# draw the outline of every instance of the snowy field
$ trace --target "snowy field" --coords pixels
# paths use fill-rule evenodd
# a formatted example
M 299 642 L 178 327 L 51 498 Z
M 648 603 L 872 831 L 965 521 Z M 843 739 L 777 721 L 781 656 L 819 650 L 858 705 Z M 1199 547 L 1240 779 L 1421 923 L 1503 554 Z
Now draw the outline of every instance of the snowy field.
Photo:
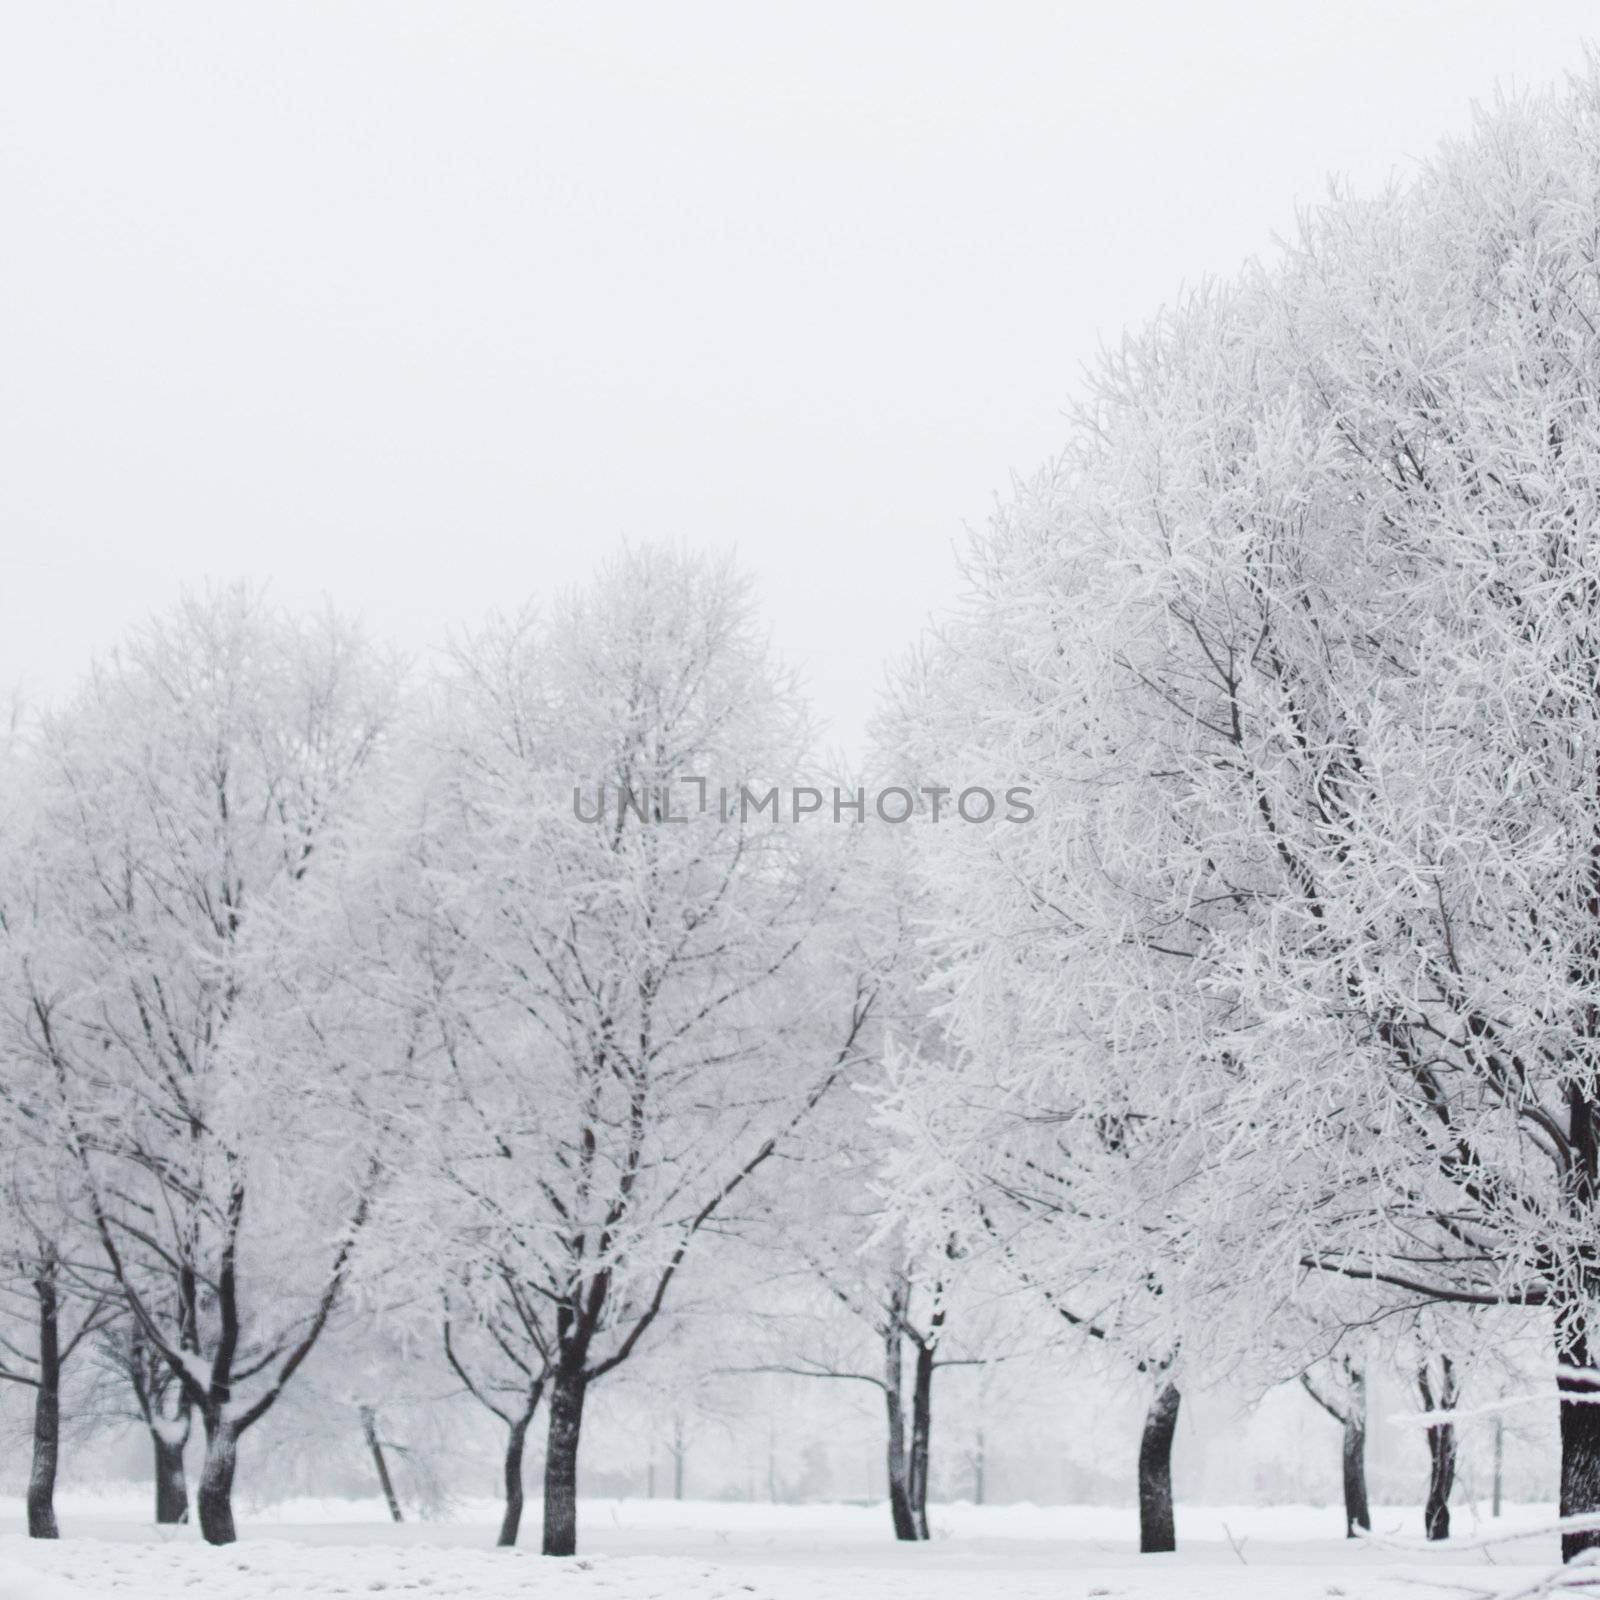
M 1547 1522 L 1550 1507 L 1515 1507 L 1493 1524 L 1460 1506 L 1452 1545 L 1425 1551 L 1414 1535 L 1421 1517 L 1415 1508 L 1382 1508 L 1375 1516 L 1381 1544 L 1355 1546 L 1337 1537 L 1338 1509 L 1179 1507 L 1180 1554 L 1138 1556 L 1133 1510 L 1095 1507 L 938 1507 L 930 1544 L 899 1547 L 885 1536 L 883 1508 L 589 1500 L 582 1505 L 581 1556 L 556 1562 L 537 1555 L 537 1514 L 526 1531 L 529 1549 L 493 1550 L 493 1507 L 469 1506 L 451 1523 L 388 1525 L 378 1504 L 295 1502 L 241 1520 L 242 1538 L 228 1550 L 207 1549 L 189 1529 L 168 1537 L 144 1521 L 144 1500 L 62 1495 L 62 1542 L 38 1545 L 12 1533 L 0 1538 L 0 1600 L 182 1600 L 186 1595 L 218 1600 L 289 1600 L 298 1596 L 428 1596 L 448 1600 L 499 1600 L 534 1595 L 561 1600 L 1073 1600 L 1094 1595 L 1129 1600 L 1418 1600 L 1422 1597 L 1510 1593 L 1556 1562 L 1554 1541 L 1547 1536 L 1485 1547 L 1480 1540 Z M 0 1502 L 8 1526 L 20 1524 L 20 1504 Z

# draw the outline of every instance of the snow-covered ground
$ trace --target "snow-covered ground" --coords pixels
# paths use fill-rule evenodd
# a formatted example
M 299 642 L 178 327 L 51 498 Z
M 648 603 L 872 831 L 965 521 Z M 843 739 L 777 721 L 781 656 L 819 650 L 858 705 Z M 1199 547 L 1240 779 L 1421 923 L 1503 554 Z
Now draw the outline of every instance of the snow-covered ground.
M 887 1537 L 883 1508 L 586 1500 L 580 1515 L 581 1556 L 557 1562 L 537 1555 L 537 1511 L 524 1529 L 527 1549 L 495 1550 L 493 1506 L 469 1505 L 452 1522 L 390 1525 L 378 1504 L 295 1502 L 241 1519 L 242 1539 L 225 1551 L 206 1548 L 192 1530 L 159 1531 L 147 1523 L 144 1497 L 61 1496 L 63 1539 L 53 1546 L 0 1535 L 0 1600 L 290 1600 L 299 1596 L 423 1596 L 446 1600 L 501 1600 L 532 1595 L 557 1600 L 1042 1600 L 1102 1596 L 1125 1600 L 1417 1600 L 1428 1595 L 1500 1593 L 1526 1583 L 1556 1558 L 1549 1536 L 1485 1547 L 1478 1540 L 1549 1522 L 1549 1507 L 1513 1507 L 1496 1523 L 1458 1507 L 1452 1545 L 1422 1549 L 1417 1510 L 1385 1508 L 1374 1515 L 1381 1543 L 1355 1546 L 1338 1537 L 1338 1509 L 1179 1507 L 1179 1554 L 1138 1556 L 1133 1511 L 1098 1507 L 944 1506 L 933 1511 L 934 1539 L 925 1546 L 899 1546 Z M 21 1505 L 0 1500 L 0 1516 L 13 1529 L 21 1524 Z

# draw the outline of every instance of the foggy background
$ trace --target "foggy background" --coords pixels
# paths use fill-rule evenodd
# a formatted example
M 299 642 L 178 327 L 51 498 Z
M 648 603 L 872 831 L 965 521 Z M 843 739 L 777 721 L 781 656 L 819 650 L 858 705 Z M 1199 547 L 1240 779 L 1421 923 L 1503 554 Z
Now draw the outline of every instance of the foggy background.
M 1573 2 L 1241 5 L 811 5 L 782 18 L 749 7 L 386 4 L 5 5 L 0 82 L 0 682 L 52 694 L 123 629 L 199 577 L 268 579 L 277 600 L 300 606 L 324 594 L 414 649 L 484 612 L 577 580 L 621 536 L 734 546 L 760 580 L 779 646 L 801 665 L 839 738 L 856 739 L 888 656 L 956 589 L 953 547 L 1010 481 L 1053 451 L 1080 363 L 1189 282 L 1264 249 L 1334 172 L 1371 189 L 1466 123 L 1470 98 L 1556 79 L 1578 62 L 1593 8 Z

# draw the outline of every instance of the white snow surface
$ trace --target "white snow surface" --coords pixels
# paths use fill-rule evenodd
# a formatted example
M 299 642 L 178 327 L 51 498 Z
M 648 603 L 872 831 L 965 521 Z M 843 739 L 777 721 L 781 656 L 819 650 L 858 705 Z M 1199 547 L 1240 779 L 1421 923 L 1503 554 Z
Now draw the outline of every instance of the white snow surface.
M 1179 1507 L 1177 1555 L 1140 1556 L 1131 1508 L 942 1505 L 931 1512 L 935 1538 L 920 1547 L 894 1544 L 883 1507 L 758 1505 L 714 1502 L 584 1501 L 580 1510 L 580 1556 L 558 1561 L 539 1556 L 537 1507 L 523 1524 L 523 1549 L 494 1550 L 495 1509 L 486 1502 L 466 1505 L 451 1522 L 388 1524 L 379 1503 L 296 1501 L 251 1515 L 241 1509 L 239 1543 L 224 1549 L 207 1548 L 193 1529 L 159 1530 L 149 1524 L 146 1497 L 63 1495 L 58 1504 L 64 1538 L 53 1544 L 0 1535 L 0 1600 L 290 1600 L 297 1596 L 427 1597 L 443 1600 L 784 1600 L 1205 1600 L 1424 1600 L 1428 1596 L 1510 1593 L 1556 1565 L 1555 1539 L 1547 1534 L 1481 1548 L 1482 1537 L 1549 1525 L 1553 1507 L 1512 1506 L 1498 1522 L 1457 1507 L 1451 1544 L 1424 1549 L 1416 1508 L 1383 1508 L 1374 1514 L 1377 1543 L 1345 1542 L 1338 1508 Z M 20 1503 L 0 1500 L 0 1517 L 13 1530 L 22 1524 Z

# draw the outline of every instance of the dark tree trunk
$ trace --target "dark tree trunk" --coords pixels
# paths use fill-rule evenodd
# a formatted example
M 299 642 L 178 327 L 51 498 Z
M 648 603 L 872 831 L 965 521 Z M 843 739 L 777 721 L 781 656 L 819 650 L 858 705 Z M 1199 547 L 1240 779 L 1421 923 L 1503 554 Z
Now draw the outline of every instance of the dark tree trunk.
M 918 1536 L 911 1500 L 902 1387 L 903 1376 L 902 1335 L 897 1306 L 884 1335 L 885 1365 L 884 1384 L 887 1432 L 886 1466 L 890 1514 L 895 1537 L 898 1541 L 909 1542 L 917 1540 Z
M 203 1538 L 212 1545 L 224 1545 L 234 1542 L 236 1535 L 232 1505 L 232 1490 L 237 1461 L 238 1432 L 235 1424 L 214 1412 L 204 1418 L 206 1450 L 197 1496 L 199 1521 Z
M 26 1498 L 28 1530 L 30 1538 L 53 1539 L 60 1537 L 53 1502 L 59 1460 L 61 1355 L 58 1299 L 53 1265 L 41 1269 L 33 1284 L 38 1302 L 38 1380 L 35 1398 L 32 1463 Z
M 1447 1423 L 1428 1430 L 1431 1462 L 1429 1490 L 1425 1511 L 1425 1529 L 1427 1538 L 1434 1541 L 1447 1539 L 1450 1531 L 1449 1497 L 1455 1476 L 1456 1449 L 1453 1425 Z
M 927 1504 L 931 1429 L 931 1403 L 934 1359 L 931 1347 L 918 1346 L 915 1364 L 909 1474 L 909 1497 L 912 1516 L 918 1539 L 928 1540 Z
M 899 1395 L 891 1392 L 887 1397 L 887 1472 L 890 1513 L 895 1538 L 900 1541 L 917 1541 L 918 1535 L 910 1498 L 908 1468 L 905 1445 L 903 1410 Z
M 186 1448 L 191 1435 L 193 1408 L 179 1381 L 162 1360 L 150 1350 L 136 1317 L 127 1328 L 127 1342 L 117 1353 L 151 1437 L 155 1494 L 155 1520 L 158 1527 L 189 1523 L 189 1505 L 185 1461 Z M 176 1400 L 175 1415 L 167 1415 L 171 1399 Z
M 524 1412 L 510 1422 L 504 1462 L 505 1508 L 497 1542 L 498 1547 L 512 1547 L 517 1543 L 524 1504 L 523 1465 L 526 1437 L 538 1404 L 539 1393 L 536 1388 L 530 1404 Z
M 1358 1529 L 1366 1533 L 1371 1527 L 1365 1472 L 1365 1409 L 1364 1398 L 1359 1411 L 1354 1404 L 1343 1424 L 1342 1460 L 1344 1503 L 1348 1538 L 1355 1537 Z
M 1559 1422 L 1561 1451 L 1559 1515 L 1565 1518 L 1600 1512 L 1600 1381 L 1593 1372 L 1586 1314 L 1581 1305 L 1571 1301 L 1557 1308 Z M 1562 1533 L 1562 1558 L 1569 1562 L 1586 1549 L 1600 1547 L 1600 1528 Z
M 544 1486 L 543 1554 L 553 1556 L 571 1556 L 576 1552 L 576 1511 L 578 1456 L 587 1377 L 581 1370 L 558 1373 L 552 1388 Z
M 1456 1465 L 1456 1442 L 1453 1421 L 1446 1420 L 1427 1426 L 1427 1441 L 1430 1458 L 1430 1479 L 1424 1514 L 1426 1537 L 1431 1541 L 1448 1539 L 1450 1523 L 1448 1500 L 1453 1484 Z M 1419 1370 L 1419 1389 L 1426 1409 L 1447 1411 L 1454 1407 L 1458 1397 L 1452 1361 L 1442 1353 L 1439 1358 L 1440 1373 L 1436 1396 L 1431 1374 L 1426 1361 Z
M 153 1447 L 156 1500 L 155 1518 L 158 1525 L 186 1524 L 189 1520 L 189 1505 L 185 1465 L 185 1448 L 188 1437 L 188 1423 L 184 1420 L 181 1433 L 174 1431 L 175 1424 L 157 1421 L 150 1428 Z
M 389 1468 L 383 1444 L 378 1432 L 375 1407 L 361 1405 L 359 1412 L 364 1440 L 373 1460 L 375 1469 L 392 1521 L 397 1524 L 403 1522 L 403 1513 Z
M 1503 1479 L 1503 1454 L 1504 1424 L 1503 1417 L 1497 1416 L 1495 1420 L 1493 1442 L 1492 1517 L 1499 1518 L 1502 1513 Z
M 1175 1532 L 1171 1478 L 1171 1451 L 1181 1397 L 1178 1387 L 1165 1382 L 1155 1395 L 1147 1412 L 1141 1439 L 1138 1469 L 1140 1524 L 1140 1547 L 1142 1554 L 1175 1551 Z
M 1342 1471 L 1347 1537 L 1355 1537 L 1358 1529 L 1366 1533 L 1371 1527 L 1365 1470 L 1365 1451 L 1367 1408 L 1365 1368 L 1347 1356 L 1344 1362 L 1346 1382 L 1345 1408 L 1342 1417 Z
M 1359 1363 L 1346 1356 L 1341 1364 L 1344 1377 L 1342 1396 L 1331 1397 L 1320 1390 L 1308 1371 L 1301 1374 L 1300 1381 L 1309 1396 L 1340 1425 L 1342 1432 L 1342 1479 L 1347 1538 L 1354 1538 L 1358 1530 L 1371 1531 L 1364 1461 L 1367 1407 L 1365 1372 Z

